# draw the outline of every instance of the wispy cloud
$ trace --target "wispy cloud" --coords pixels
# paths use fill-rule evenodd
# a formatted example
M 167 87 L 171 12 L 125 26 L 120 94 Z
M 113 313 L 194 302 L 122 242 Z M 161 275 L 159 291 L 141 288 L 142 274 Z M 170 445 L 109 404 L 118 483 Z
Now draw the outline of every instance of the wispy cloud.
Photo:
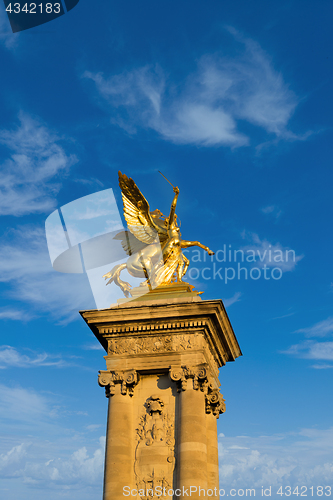
M 0 320 L 5 320 L 24 321 L 22 322 L 27 321 L 31 319 L 33 317 L 31 313 L 23 310 L 21 309 L 9 308 L 1 308 L 0 311 Z
M 92 424 L 90 425 L 89 425 L 85 428 L 89 431 L 94 431 L 102 427 L 102 424 Z
M 301 358 L 326 361 L 333 361 L 333 341 L 327 341 L 325 342 L 311 339 L 300 342 L 291 346 L 286 350 L 281 352 L 285 354 L 295 356 Z M 304 333 L 306 337 L 331 337 L 333 333 L 333 317 L 330 317 L 325 320 L 321 321 L 310 327 L 298 329 L 295 333 Z M 333 365 L 325 363 L 311 365 L 311 368 L 318 369 L 327 369 L 333 367 Z
M 26 214 L 46 212 L 51 211 L 55 204 L 55 196 L 61 187 L 60 176 L 64 176 L 70 167 L 77 161 L 75 155 L 68 155 L 60 144 L 61 140 L 57 135 L 49 131 L 43 124 L 20 111 L 19 118 L 20 124 L 14 130 L 0 130 L 0 143 L 8 148 L 12 153 L 10 157 L 4 160 L 0 168 L 1 173 L 0 188 L 0 215 L 8 215 L 21 216 Z
M 43 396 L 33 390 L 18 386 L 14 387 L 10 387 L 0 383 L 0 419 L 4 419 L 8 421 L 21 421 L 25 423 L 36 424 L 47 421 L 52 414 L 52 408 L 47 399 Z
M 330 317 L 325 320 L 321 321 L 310 327 L 298 329 L 296 332 L 299 333 L 303 333 L 308 337 L 324 337 L 333 334 L 333 317 Z
M 256 41 L 241 36 L 234 28 L 228 28 L 239 53 L 232 58 L 217 54 L 203 56 L 199 59 L 196 71 L 188 76 L 184 81 L 177 82 L 158 65 L 142 67 L 107 77 L 102 73 L 85 72 L 83 77 L 94 82 L 99 97 L 110 106 L 111 122 L 123 128 L 133 135 L 139 127 L 155 130 L 163 139 L 180 144 L 194 144 L 204 146 L 223 146 L 238 147 L 250 144 L 250 138 L 241 131 L 239 126 L 243 120 L 263 129 L 274 138 L 292 140 L 300 139 L 288 129 L 288 123 L 298 103 L 298 98 L 285 82 L 280 72 L 275 69 L 269 57 Z
M 32 306 L 32 314 L 36 316 L 41 314 L 50 313 L 59 322 L 75 320 L 79 318 L 78 310 L 91 307 L 95 307 L 86 275 L 80 274 L 65 274 L 54 271 L 51 264 L 46 243 L 44 229 L 24 225 L 20 229 L 11 231 L 6 242 L 5 238 L 0 245 L 0 281 L 8 283 L 10 288 L 7 292 L 7 296 Z
M 245 231 L 243 231 L 241 235 L 243 239 L 251 241 L 251 243 L 241 248 L 246 254 L 246 259 L 249 263 L 251 260 L 256 263 L 256 266 L 262 267 L 266 265 L 268 267 L 278 267 L 284 272 L 293 271 L 298 263 L 303 257 L 303 255 L 296 255 L 296 252 L 292 249 L 283 246 L 279 243 L 274 244 L 265 239 L 261 239 L 258 234 Z
M 14 34 L 13 32 L 12 34 L 10 23 L 4 8 L 0 8 L 0 41 L 6 48 L 10 50 L 14 49 L 17 45 L 19 37 L 19 33 Z
M 66 365 L 65 361 L 54 356 L 46 353 L 38 354 L 34 356 L 30 356 L 19 352 L 14 347 L 10 346 L 0 346 L 0 369 L 10 368 L 14 367 L 25 368 L 43 366 L 49 366 L 60 367 Z
M 88 344 L 81 347 L 85 350 L 103 350 L 104 352 L 104 348 L 96 341 L 96 343 L 92 344 Z
M 274 205 L 268 205 L 270 206 L 263 207 L 261 210 L 261 212 L 265 214 L 275 218 L 277 221 L 282 214 L 282 211 L 278 206 Z
M 303 358 L 321 360 L 328 360 L 333 361 L 333 342 L 318 342 L 314 340 L 308 340 L 303 342 L 293 345 L 285 351 L 282 351 L 286 354 L 292 355 Z
M 233 304 L 240 301 L 240 300 L 242 293 L 240 292 L 236 292 L 232 297 L 225 299 L 223 299 L 223 302 L 225 307 L 229 307 Z
M 291 312 L 280 316 L 274 317 L 269 320 L 272 320 L 283 319 L 294 315 L 295 313 L 296 312 Z

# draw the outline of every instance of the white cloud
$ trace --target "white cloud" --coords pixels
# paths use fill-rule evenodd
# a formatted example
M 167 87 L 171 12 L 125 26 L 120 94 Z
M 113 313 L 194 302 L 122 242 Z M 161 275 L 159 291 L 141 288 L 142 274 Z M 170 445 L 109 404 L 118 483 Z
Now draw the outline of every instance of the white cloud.
M 298 99 L 285 82 L 281 74 L 275 70 L 269 57 L 255 41 L 241 37 L 234 29 L 228 28 L 238 49 L 238 55 L 231 58 L 219 55 L 205 55 L 199 59 L 196 71 L 188 76 L 183 82 L 171 82 L 171 76 L 166 74 L 158 65 L 142 67 L 106 78 L 102 73 L 85 72 L 83 77 L 94 82 L 99 96 L 111 106 L 111 122 L 134 134 L 139 126 L 154 130 L 167 140 L 181 144 L 195 144 L 203 146 L 222 146 L 238 147 L 249 144 L 249 137 L 239 131 L 238 126 L 241 121 L 246 121 L 264 130 L 275 137 L 291 140 L 297 139 L 296 135 L 288 130 L 288 123 L 298 103 Z
M 333 428 L 324 430 L 312 429 L 303 429 L 299 432 L 282 435 L 278 435 L 255 437 L 222 437 L 219 441 L 220 471 L 223 487 L 250 488 L 258 488 L 258 495 L 262 486 L 267 487 L 271 486 L 275 489 L 271 492 L 276 493 L 278 486 L 295 485 L 303 485 L 310 486 L 320 484 L 328 485 L 332 483 L 333 477 Z
M 8 283 L 11 288 L 6 294 L 13 299 L 21 301 L 33 306 L 33 315 L 39 315 L 49 311 L 58 322 L 74 320 L 79 318 L 78 310 L 95 307 L 86 275 L 82 274 L 65 274 L 54 271 L 51 265 L 43 229 L 23 225 L 19 230 L 12 230 L 9 235 L 12 241 L 3 241 L 0 245 L 0 281 Z
M 22 467 L 22 463 L 27 456 L 27 451 L 30 447 L 30 443 L 23 443 L 13 447 L 6 453 L 0 455 L 0 475 L 6 477 L 15 476 L 15 472 L 18 468 Z
M 245 246 L 241 249 L 245 252 L 245 259 L 255 258 L 256 266 L 262 267 L 265 265 L 268 267 L 279 267 L 283 272 L 292 271 L 294 270 L 296 265 L 303 257 L 303 255 L 297 256 L 295 251 L 287 247 L 282 246 L 280 243 L 273 244 L 265 239 L 261 240 L 259 236 L 255 233 L 249 233 L 245 231 L 242 234 L 243 239 L 247 239 L 251 241 L 251 244 Z
M 99 427 L 103 428 L 104 424 L 93 423 L 89 427 L 87 417 L 77 417 L 88 414 L 79 411 L 69 412 L 59 402 L 59 398 L 55 392 L 40 393 L 26 386 L 24 381 L 24 387 L 15 385 L 7 386 L 0 384 L 0 410 L 1 440 L 0 465 L 1 499 L 2 489 L 6 485 L 9 491 L 14 493 L 15 498 L 30 498 L 56 500 L 60 498 L 79 498 L 83 500 L 100 497 L 102 487 L 105 438 L 96 439 L 95 435 Z M 70 414 L 76 423 L 73 429 L 67 427 Z
M 82 489 L 89 485 L 95 485 L 102 481 L 103 471 L 104 455 L 105 437 L 100 437 L 99 446 L 90 457 L 85 446 L 74 452 L 67 458 L 55 458 L 50 460 L 45 463 L 35 463 L 27 461 L 24 469 L 22 473 L 24 480 L 34 484 L 42 485 L 49 489 L 57 488 L 65 486 L 68 489 Z
M 19 115 L 20 124 L 15 130 L 0 130 L 0 143 L 12 151 L 11 156 L 4 161 L 0 167 L 1 172 L 0 189 L 0 215 L 9 215 L 20 216 L 26 214 L 48 212 L 55 206 L 55 195 L 62 185 L 51 180 L 60 179 L 77 160 L 74 155 L 67 155 L 60 144 L 60 138 L 51 132 L 43 125 L 22 112 Z
M 23 354 L 17 351 L 14 347 L 8 346 L 0 346 L 0 369 L 12 367 L 16 367 L 23 368 L 41 366 L 55 366 L 60 367 L 65 365 L 65 362 L 61 359 L 55 359 L 55 356 L 46 353 L 35 355 L 34 357 Z
M 69 455 L 60 457 L 55 456 L 60 452 L 53 443 L 49 443 L 47 451 L 33 443 L 22 443 L 11 448 L 7 453 L 0 455 L 0 477 L 12 477 L 17 481 L 19 478 L 25 485 L 51 490 L 62 490 L 65 492 L 69 490 L 81 490 L 90 486 L 98 486 L 102 484 L 103 476 L 103 468 L 105 448 L 105 438 L 101 437 L 97 448 L 89 455 L 86 447 L 82 447 L 73 452 Z

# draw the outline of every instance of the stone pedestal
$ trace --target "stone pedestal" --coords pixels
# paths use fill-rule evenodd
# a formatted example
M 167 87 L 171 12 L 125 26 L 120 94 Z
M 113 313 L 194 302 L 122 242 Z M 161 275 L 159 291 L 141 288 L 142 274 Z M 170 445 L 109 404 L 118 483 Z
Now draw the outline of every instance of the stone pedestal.
M 156 499 L 171 500 L 186 498 L 198 500 L 204 497 L 201 487 L 210 498 L 218 499 L 218 461 L 216 420 L 225 410 L 224 400 L 219 391 L 218 369 L 229 361 L 233 361 L 242 354 L 221 300 L 202 300 L 192 293 L 181 293 L 175 299 L 164 295 L 162 301 L 155 292 L 137 301 L 126 302 L 107 310 L 82 311 L 81 314 L 107 353 L 105 357 L 107 369 L 99 372 L 99 385 L 104 386 L 109 401 L 104 484 L 104 500 L 118 500 L 125 498 L 140 500 Z

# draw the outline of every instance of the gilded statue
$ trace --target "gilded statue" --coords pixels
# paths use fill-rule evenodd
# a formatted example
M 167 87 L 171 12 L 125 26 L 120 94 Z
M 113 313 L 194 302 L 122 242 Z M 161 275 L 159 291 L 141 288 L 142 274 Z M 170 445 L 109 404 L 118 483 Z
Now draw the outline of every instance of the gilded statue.
M 151 289 L 161 285 L 170 285 L 181 282 L 187 270 L 190 263 L 189 259 L 183 254 L 182 249 L 197 246 L 207 251 L 210 256 L 215 253 L 199 242 L 182 240 L 180 230 L 177 222 L 176 207 L 179 194 L 179 188 L 172 185 L 174 194 L 169 216 L 165 217 L 159 209 L 151 211 L 148 202 L 132 179 L 123 174 L 119 170 L 119 184 L 122 192 L 123 212 L 129 231 L 122 231 L 113 238 L 120 240 L 125 251 L 129 256 L 126 263 L 117 265 L 108 273 L 102 277 L 109 279 L 108 284 L 113 282 L 120 287 L 126 297 L 131 297 L 131 284 L 120 279 L 121 270 L 127 269 L 128 273 L 134 277 L 147 278 L 140 284 Z

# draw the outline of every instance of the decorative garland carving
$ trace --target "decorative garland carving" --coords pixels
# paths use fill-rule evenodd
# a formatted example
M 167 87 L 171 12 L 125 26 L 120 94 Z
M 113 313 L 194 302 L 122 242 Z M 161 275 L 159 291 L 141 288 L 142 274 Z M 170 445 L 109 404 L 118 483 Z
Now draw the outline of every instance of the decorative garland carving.
M 136 370 L 131 370 L 127 371 L 99 371 L 98 382 L 100 386 L 105 387 L 106 397 L 108 398 L 115 394 L 115 384 L 120 383 L 121 385 L 121 394 L 124 395 L 129 394 L 129 396 L 133 396 L 134 388 L 138 381 L 138 375 Z
M 136 477 L 137 489 L 141 500 L 158 499 L 162 497 L 156 496 L 153 497 L 146 491 L 153 490 L 158 486 L 167 488 L 172 484 L 173 474 L 175 466 L 175 443 L 173 418 L 166 412 L 165 403 L 158 395 L 153 395 L 145 401 L 146 413 L 139 418 L 139 423 L 137 429 L 137 442 L 135 454 L 135 461 L 134 468 Z M 153 455 L 154 461 L 148 459 Z

